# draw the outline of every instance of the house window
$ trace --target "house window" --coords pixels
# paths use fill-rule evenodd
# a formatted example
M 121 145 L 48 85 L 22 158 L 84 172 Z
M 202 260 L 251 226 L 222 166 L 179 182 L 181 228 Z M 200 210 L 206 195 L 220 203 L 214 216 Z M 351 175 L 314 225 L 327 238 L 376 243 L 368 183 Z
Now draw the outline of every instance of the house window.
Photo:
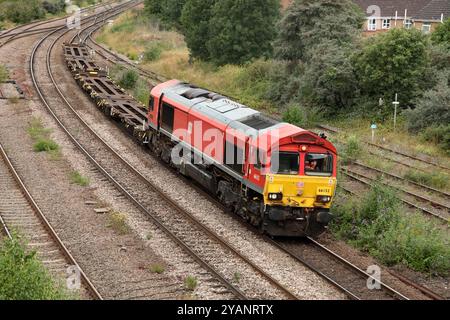
M 431 23 L 427 22 L 424 22 L 422 26 L 422 31 L 425 33 L 430 33 L 431 31 Z
M 404 27 L 407 29 L 411 29 L 412 25 L 412 20 L 408 19 L 404 20 Z
M 374 18 L 370 18 L 368 22 L 368 30 L 371 31 L 375 31 L 376 29 L 376 19 Z
M 390 29 L 391 24 L 391 20 L 389 19 L 383 19 L 382 29 Z

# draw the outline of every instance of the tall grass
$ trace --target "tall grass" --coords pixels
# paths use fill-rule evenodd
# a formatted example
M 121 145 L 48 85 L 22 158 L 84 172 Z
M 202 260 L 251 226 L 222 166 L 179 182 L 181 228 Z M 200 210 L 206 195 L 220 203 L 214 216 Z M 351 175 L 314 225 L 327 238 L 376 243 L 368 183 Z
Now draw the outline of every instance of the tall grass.
M 394 190 L 377 182 L 364 197 L 357 199 L 348 199 L 342 195 L 332 208 L 337 217 L 331 225 L 332 232 L 339 238 L 346 240 L 353 245 L 369 253 L 387 265 L 403 264 L 414 270 L 426 273 L 445 276 L 449 274 L 450 268 L 450 239 L 448 233 L 420 214 L 403 214 L 404 210 L 398 197 Z
M 8 79 L 9 75 L 8 71 L 4 65 L 0 64 L 0 83 L 2 83 L 6 81 Z
M 415 170 L 409 170 L 404 174 L 404 178 L 422 184 L 440 189 L 446 189 L 449 184 L 449 179 L 450 177 L 446 174 L 442 172 L 423 172 Z

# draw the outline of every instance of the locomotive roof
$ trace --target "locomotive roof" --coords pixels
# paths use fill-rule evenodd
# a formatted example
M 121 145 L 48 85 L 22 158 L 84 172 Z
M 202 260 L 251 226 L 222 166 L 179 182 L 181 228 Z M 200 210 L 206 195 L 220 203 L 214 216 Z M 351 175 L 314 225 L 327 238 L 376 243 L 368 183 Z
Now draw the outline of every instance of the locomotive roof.
M 179 83 L 174 86 L 163 89 L 164 95 L 173 100 L 189 107 L 193 110 L 195 110 L 228 126 L 235 129 L 241 130 L 249 135 L 258 136 L 261 131 L 279 126 L 280 122 L 270 118 L 257 111 L 221 95 L 186 83 Z
M 266 135 L 270 135 L 273 130 L 277 129 L 277 142 L 285 138 L 305 136 L 305 133 L 314 137 L 309 138 L 311 142 L 314 141 L 322 140 L 322 145 L 336 154 L 336 149 L 328 140 L 320 138 L 318 135 L 290 124 L 280 122 L 270 118 L 255 110 L 231 100 L 228 98 L 217 93 L 175 80 L 170 80 L 154 88 L 153 94 L 163 94 L 171 100 L 209 118 L 221 123 L 226 127 L 237 130 L 252 138 L 259 138 Z

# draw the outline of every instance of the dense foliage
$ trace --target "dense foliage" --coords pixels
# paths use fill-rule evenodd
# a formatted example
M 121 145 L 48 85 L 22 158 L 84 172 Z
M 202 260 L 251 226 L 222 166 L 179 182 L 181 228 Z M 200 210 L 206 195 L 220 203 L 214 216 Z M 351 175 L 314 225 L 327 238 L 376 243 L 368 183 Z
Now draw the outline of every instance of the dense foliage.
M 276 34 L 275 24 L 279 14 L 279 0 L 223 0 L 219 1 L 215 0 L 200 1 L 196 0 L 167 0 L 163 1 L 147 0 L 146 4 L 148 13 L 158 16 L 162 22 L 180 29 L 186 37 L 186 42 L 193 57 L 211 61 L 218 65 L 230 64 L 241 64 L 262 56 L 270 56 L 272 49 L 272 43 Z
M 404 105 L 409 106 L 414 99 L 419 96 L 424 87 L 425 83 L 423 76 L 428 65 L 427 48 L 428 45 L 426 36 L 421 32 L 415 29 L 408 30 L 404 29 L 393 29 L 388 32 L 368 40 L 361 54 L 357 59 L 356 68 L 362 90 L 367 97 L 373 101 L 377 101 L 381 97 L 388 101 L 393 101 L 396 93 L 399 95 L 399 99 Z
M 271 43 L 276 34 L 275 23 L 279 15 L 279 0 L 221 0 L 216 3 L 213 8 L 209 24 L 210 32 L 207 42 L 207 47 L 210 54 L 210 59 L 221 66 L 228 63 L 241 64 L 256 58 L 270 55 L 272 48 Z
M 449 49 L 450 49 L 450 18 L 446 19 L 443 24 L 439 25 L 433 33 L 431 37 L 432 41 L 436 44 L 444 45 L 445 46 Z
M 332 0 L 295 0 L 285 13 L 278 26 L 278 37 L 275 45 L 277 58 L 290 61 L 301 60 L 308 58 L 308 51 L 319 43 L 329 40 L 334 40 L 339 44 L 352 42 L 360 33 L 364 18 L 363 14 L 357 5 L 351 0 L 336 1 Z
M 0 243 L 0 300 L 57 300 L 70 298 L 68 294 L 54 283 L 51 277 L 36 256 L 36 252 L 28 252 L 20 241 L 16 239 L 12 240 L 6 239 Z
M 204 18 L 211 16 L 214 5 L 218 0 L 187 0 L 182 13 L 181 20 L 186 43 L 193 57 L 203 60 L 207 60 L 211 57 L 207 46 L 207 42 L 210 36 L 210 23 L 208 18 Z
M 336 219 L 332 225 L 332 231 L 340 237 L 349 241 L 357 247 L 366 251 L 388 265 L 403 264 L 418 271 L 446 276 L 450 269 L 450 250 L 448 234 L 436 226 L 421 214 L 413 214 L 405 216 L 399 199 L 394 190 L 378 182 L 365 196 L 359 199 L 348 199 L 344 196 L 338 197 L 341 201 L 334 205 L 333 211 L 336 215 Z

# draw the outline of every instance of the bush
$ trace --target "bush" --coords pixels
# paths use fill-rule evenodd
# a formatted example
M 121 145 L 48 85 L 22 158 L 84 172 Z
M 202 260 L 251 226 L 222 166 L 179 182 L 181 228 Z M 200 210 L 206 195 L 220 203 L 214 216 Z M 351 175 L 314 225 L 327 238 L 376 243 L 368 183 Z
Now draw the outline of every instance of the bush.
M 39 138 L 33 147 L 34 151 L 39 152 L 46 152 L 57 151 L 59 150 L 59 146 L 57 143 L 50 139 L 46 138 Z
M 119 82 L 119 83 L 122 87 L 126 89 L 130 89 L 134 87 L 139 78 L 137 71 L 133 70 L 129 69 L 131 70 L 126 70 L 121 76 Z
M 410 106 L 413 101 L 419 96 L 425 85 L 423 80 L 423 76 L 428 66 L 428 61 L 427 52 L 428 46 L 427 37 L 421 32 L 415 29 L 410 30 L 399 28 L 395 28 L 387 32 L 375 37 L 368 39 L 361 53 L 355 60 L 356 66 L 356 73 L 359 77 L 360 86 L 363 94 L 373 101 L 377 101 L 381 96 L 386 101 L 393 101 L 396 93 L 398 94 L 403 106 Z M 385 108 L 384 112 L 390 111 L 391 104 L 385 104 L 389 109 Z
M 421 214 L 414 214 L 402 215 L 404 209 L 394 190 L 377 182 L 366 195 L 358 199 L 348 199 L 344 197 L 339 197 L 333 208 L 336 218 L 331 225 L 331 230 L 337 237 L 347 240 L 352 244 L 368 252 L 389 266 L 397 264 L 403 264 L 414 270 L 444 276 L 449 275 L 450 265 L 450 246 L 448 234 Z
M 161 56 L 162 50 L 161 46 L 157 44 L 155 44 L 151 46 L 144 52 L 143 59 L 143 61 L 148 62 L 159 60 Z
M 64 11 L 65 7 L 65 2 L 64 0 L 48 1 L 46 0 L 42 2 L 42 6 L 48 13 L 52 14 L 56 14 L 60 12 Z
M 322 116 L 320 112 L 316 109 L 312 107 L 300 107 L 295 105 L 291 105 L 283 114 L 283 121 L 290 123 L 299 127 L 305 128 L 309 128 L 313 127 L 322 120 Z
M 442 125 L 438 126 L 433 126 L 426 128 L 424 132 L 421 133 L 421 138 L 426 141 L 434 143 L 440 146 L 446 153 L 450 155 L 450 125 L 444 126 L 446 125 Z
M 26 245 L 14 237 L 14 240 L 6 239 L 0 243 L 0 300 L 53 300 L 70 299 L 69 294 L 60 286 L 55 283 L 42 264 L 38 259 L 35 251 L 30 252 L 26 250 Z
M 43 18 L 45 16 L 45 12 L 41 4 L 38 0 L 17 0 L 15 1 L 7 1 L 2 3 L 0 8 L 5 18 L 15 23 L 23 24 L 34 20 Z
M 447 18 L 444 23 L 440 24 L 432 34 L 431 37 L 433 43 L 446 46 L 450 51 L 450 18 Z
M 421 98 L 417 99 L 416 104 L 416 108 L 408 111 L 406 114 L 408 122 L 408 127 L 411 131 L 416 132 L 430 126 L 440 126 L 438 125 L 447 126 L 450 122 L 450 89 L 449 85 L 450 75 L 450 70 L 442 72 L 439 76 L 439 80 L 435 87 L 425 92 Z
M 342 154 L 342 158 L 344 162 L 352 162 L 358 159 L 361 155 L 363 151 L 360 140 L 355 136 L 353 135 L 349 137 L 348 137 Z

